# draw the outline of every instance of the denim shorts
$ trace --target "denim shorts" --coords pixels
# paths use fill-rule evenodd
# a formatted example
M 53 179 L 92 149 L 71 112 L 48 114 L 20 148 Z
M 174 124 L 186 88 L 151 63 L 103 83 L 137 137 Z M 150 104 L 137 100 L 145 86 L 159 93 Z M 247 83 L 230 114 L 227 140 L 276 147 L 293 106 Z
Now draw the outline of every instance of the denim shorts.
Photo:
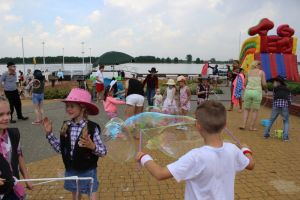
M 32 96 L 32 100 L 33 104 L 41 104 L 41 103 L 44 99 L 44 93 L 38 94 L 40 93 L 33 93 Z
M 96 192 L 98 190 L 99 184 L 97 177 L 97 172 L 96 167 L 95 169 L 91 169 L 86 171 L 81 171 L 69 170 L 65 171 L 65 177 L 75 176 L 82 177 L 92 177 L 94 180 L 93 185 L 92 192 Z M 78 190 L 80 194 L 90 194 L 91 181 L 89 180 L 79 180 L 78 183 Z M 77 192 L 77 185 L 76 180 L 65 180 L 64 184 L 64 188 L 69 191 L 72 192 Z

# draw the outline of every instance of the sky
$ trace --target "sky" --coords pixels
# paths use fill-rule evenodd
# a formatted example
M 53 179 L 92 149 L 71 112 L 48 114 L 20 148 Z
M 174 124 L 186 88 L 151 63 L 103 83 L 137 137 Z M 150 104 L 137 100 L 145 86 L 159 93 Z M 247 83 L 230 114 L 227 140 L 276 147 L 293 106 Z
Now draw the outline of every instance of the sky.
M 288 24 L 295 29 L 295 35 L 299 38 L 300 26 L 299 19 L 300 1 L 296 0 L 174 0 L 38 0 L 0 0 L 0 57 L 22 57 L 22 37 L 23 39 L 25 57 L 43 56 L 43 48 L 45 56 L 82 56 L 84 51 L 84 56 L 99 56 L 108 51 L 121 51 L 133 56 L 149 55 L 174 58 L 185 59 L 187 54 L 192 54 L 193 60 L 198 57 L 204 60 L 212 58 L 219 60 L 236 59 L 239 54 L 239 44 L 248 37 L 247 32 L 249 27 L 256 25 L 261 19 L 267 17 L 276 24 L 269 34 L 276 34 L 276 28 L 282 24 Z M 298 51 L 300 46 L 298 41 Z

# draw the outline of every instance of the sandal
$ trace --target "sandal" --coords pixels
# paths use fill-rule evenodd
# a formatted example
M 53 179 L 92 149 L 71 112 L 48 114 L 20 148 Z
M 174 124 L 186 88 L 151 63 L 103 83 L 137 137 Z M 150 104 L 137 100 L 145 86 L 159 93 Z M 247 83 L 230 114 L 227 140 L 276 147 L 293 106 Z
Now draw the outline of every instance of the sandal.
M 226 111 L 232 111 L 233 109 L 234 108 L 230 108 Z
M 34 121 L 33 120 L 32 125 L 38 125 L 42 123 L 42 121 Z
M 258 131 L 258 129 L 256 128 L 249 128 L 249 131 Z

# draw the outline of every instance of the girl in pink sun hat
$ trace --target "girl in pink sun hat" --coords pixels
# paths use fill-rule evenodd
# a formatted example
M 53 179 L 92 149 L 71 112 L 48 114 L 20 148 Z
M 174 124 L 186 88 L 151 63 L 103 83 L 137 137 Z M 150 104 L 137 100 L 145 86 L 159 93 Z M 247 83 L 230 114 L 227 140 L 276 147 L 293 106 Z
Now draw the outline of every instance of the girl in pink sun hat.
M 66 180 L 64 184 L 64 188 L 69 191 L 72 192 L 73 200 L 78 199 L 80 200 L 82 194 L 88 194 L 92 200 L 97 200 L 96 194 L 99 184 L 97 177 L 97 164 L 98 158 L 106 155 L 107 151 L 106 147 L 100 137 L 101 130 L 98 124 L 89 120 L 88 119 L 88 115 L 97 115 L 99 111 L 98 107 L 90 101 L 93 99 L 88 91 L 78 88 L 73 88 L 64 101 L 66 105 L 66 112 L 71 119 L 64 121 L 60 133 L 60 139 L 58 139 L 54 136 L 52 128 L 52 122 L 47 118 L 43 119 L 43 124 L 46 136 L 50 144 L 56 152 L 61 153 L 65 168 L 65 177 L 73 176 L 84 177 L 92 177 L 94 180 L 92 191 L 90 194 L 90 180 L 80 180 L 77 189 L 77 184 L 75 180 Z

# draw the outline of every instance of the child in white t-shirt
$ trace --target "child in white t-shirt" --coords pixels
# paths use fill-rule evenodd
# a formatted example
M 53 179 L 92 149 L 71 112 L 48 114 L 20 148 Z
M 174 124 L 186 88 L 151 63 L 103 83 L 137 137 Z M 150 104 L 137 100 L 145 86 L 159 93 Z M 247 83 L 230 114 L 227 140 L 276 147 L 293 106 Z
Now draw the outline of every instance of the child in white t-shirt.
M 174 177 L 177 182 L 186 181 L 185 194 L 185 200 L 191 200 L 201 199 L 234 200 L 234 181 L 236 172 L 242 171 L 244 168 L 251 170 L 254 168 L 254 162 L 251 150 L 245 146 L 240 149 L 235 145 L 231 143 L 223 142 L 221 137 L 221 133 L 226 124 L 226 109 L 222 104 L 216 101 L 208 100 L 199 106 L 196 111 L 196 126 L 199 131 L 200 135 L 204 138 L 205 146 L 193 149 L 181 157 L 176 161 L 164 167 L 162 167 L 152 160 L 151 156 L 142 152 L 138 152 L 136 159 L 158 180 L 162 180 Z

